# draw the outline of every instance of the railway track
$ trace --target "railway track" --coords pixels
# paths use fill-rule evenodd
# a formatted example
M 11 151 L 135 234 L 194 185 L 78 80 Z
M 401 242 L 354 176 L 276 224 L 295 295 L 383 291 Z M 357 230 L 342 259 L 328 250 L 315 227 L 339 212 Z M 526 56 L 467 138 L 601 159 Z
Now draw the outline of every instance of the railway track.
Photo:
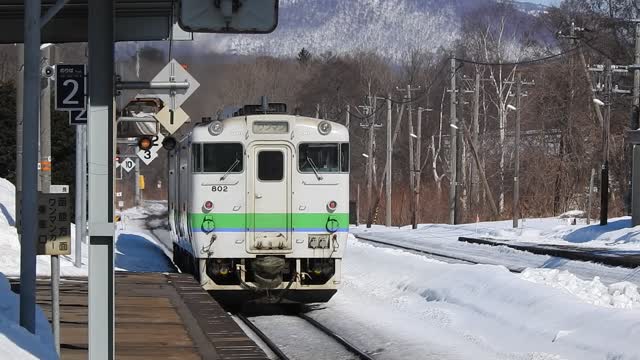
M 479 262 L 468 259 L 462 258 L 427 250 L 414 248 L 407 246 L 367 238 L 354 235 L 358 240 L 388 247 L 405 250 L 425 255 L 433 259 L 449 263 L 453 263 L 475 265 L 481 264 L 484 265 L 494 265 L 503 266 L 513 273 L 522 273 L 525 269 L 525 267 L 512 267 L 497 263 L 483 262 Z
M 303 320 L 321 332 L 337 342 L 357 359 L 364 360 L 373 360 L 373 358 L 364 351 L 360 349 L 341 336 L 312 318 L 302 313 L 298 313 L 293 316 Z M 291 358 L 285 354 L 275 342 L 253 322 L 249 318 L 242 314 L 235 314 L 235 316 L 250 328 L 280 360 L 290 360 Z

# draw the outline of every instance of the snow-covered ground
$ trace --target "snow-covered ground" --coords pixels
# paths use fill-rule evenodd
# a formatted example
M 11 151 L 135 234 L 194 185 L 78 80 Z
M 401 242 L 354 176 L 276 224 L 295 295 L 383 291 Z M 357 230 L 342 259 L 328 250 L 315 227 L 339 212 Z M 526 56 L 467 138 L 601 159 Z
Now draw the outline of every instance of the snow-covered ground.
M 462 224 L 453 226 L 444 224 L 420 224 L 417 229 L 423 229 L 427 228 L 432 231 L 444 230 L 449 232 L 455 231 L 460 233 L 464 236 L 485 238 L 501 240 L 545 244 L 570 245 L 574 247 L 597 248 L 613 251 L 640 251 L 640 226 L 632 228 L 631 217 L 625 217 L 609 219 L 607 226 L 600 226 L 598 221 L 593 221 L 588 226 L 584 218 L 571 217 L 571 212 L 559 217 L 547 218 L 522 219 L 518 228 L 514 229 L 512 225 L 512 220 L 491 222 L 482 222 L 467 224 Z M 394 230 L 399 228 L 392 228 L 388 229 L 382 226 L 373 226 L 370 230 L 361 225 L 354 230 L 360 232 L 364 231 L 375 232 Z M 404 230 L 411 228 L 406 226 L 399 229 Z M 576 225 L 571 225 L 575 219 Z
M 575 281 L 572 286 L 561 286 L 572 282 L 547 278 L 547 284 L 532 283 L 541 273 L 529 272 L 515 274 L 500 266 L 447 264 L 403 251 L 378 247 L 353 239 L 348 246 L 343 269 L 343 286 L 332 300 L 310 315 L 344 336 L 358 346 L 374 352 L 377 359 L 640 359 L 640 348 L 635 340 L 640 334 L 640 299 L 635 289 L 628 287 L 629 295 L 608 293 L 613 289 Z M 622 303 L 629 305 L 635 309 L 621 309 L 613 307 Z M 580 292 L 591 293 L 590 299 L 580 296 Z M 621 302 L 609 300 L 615 295 Z
M 636 284 L 640 284 L 640 269 L 633 269 L 617 267 L 611 267 L 598 264 L 564 259 L 550 256 L 538 255 L 501 246 L 492 246 L 466 243 L 458 241 L 458 237 L 487 237 L 490 232 L 505 231 L 512 222 L 497 222 L 492 223 L 466 224 L 462 225 L 428 224 L 419 225 L 417 230 L 413 230 L 409 227 L 397 228 L 388 228 L 381 226 L 373 226 L 369 230 L 364 226 L 352 227 L 349 231 L 357 236 L 367 239 L 376 240 L 417 249 L 435 252 L 447 256 L 451 256 L 485 264 L 504 265 L 511 269 L 536 268 L 555 269 L 568 271 L 584 280 L 592 280 L 596 277 L 607 285 L 623 281 L 630 281 Z M 562 220 L 556 219 L 540 219 L 538 220 L 526 220 L 527 224 L 537 224 L 542 227 Z M 632 228 L 615 230 L 616 222 L 612 221 L 609 226 L 613 231 L 625 231 L 630 234 L 640 230 Z
M 39 307 L 36 310 L 36 335 L 32 334 L 19 325 L 19 297 L 11 291 L 9 283 L 2 273 L 0 273 L 0 359 L 57 359 L 51 327 L 46 317 Z

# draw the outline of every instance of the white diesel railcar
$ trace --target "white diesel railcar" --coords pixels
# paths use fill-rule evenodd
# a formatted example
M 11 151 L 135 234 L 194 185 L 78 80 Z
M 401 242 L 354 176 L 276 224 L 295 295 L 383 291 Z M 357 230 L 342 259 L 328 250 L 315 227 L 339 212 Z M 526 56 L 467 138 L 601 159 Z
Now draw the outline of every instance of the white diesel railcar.
M 235 303 L 258 298 L 280 301 L 307 302 L 325 302 L 332 297 L 341 281 L 341 264 L 347 241 L 349 217 L 349 134 L 345 126 L 324 120 L 281 114 L 253 114 L 250 106 L 236 116 L 220 121 L 203 122 L 195 126 L 190 134 L 180 141 L 170 154 L 169 179 L 169 220 L 174 246 L 174 261 L 183 271 L 193 273 L 204 288 L 222 301 Z

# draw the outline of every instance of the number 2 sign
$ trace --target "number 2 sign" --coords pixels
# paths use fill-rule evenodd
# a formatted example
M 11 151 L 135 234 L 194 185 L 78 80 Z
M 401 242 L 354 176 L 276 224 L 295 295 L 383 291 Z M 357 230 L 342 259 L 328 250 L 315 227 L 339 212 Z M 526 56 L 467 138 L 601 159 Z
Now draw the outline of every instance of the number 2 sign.
M 85 110 L 86 80 L 86 68 L 84 64 L 58 64 L 56 67 L 56 102 L 55 106 L 56 110 L 64 111 L 69 110 Z

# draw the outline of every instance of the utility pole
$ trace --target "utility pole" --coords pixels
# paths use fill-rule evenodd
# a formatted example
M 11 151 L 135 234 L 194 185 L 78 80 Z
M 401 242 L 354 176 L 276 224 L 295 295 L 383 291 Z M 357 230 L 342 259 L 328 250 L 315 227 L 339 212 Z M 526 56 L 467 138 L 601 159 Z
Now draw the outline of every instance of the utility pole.
M 417 115 L 417 137 L 416 156 L 415 160 L 416 166 L 416 180 L 415 203 L 419 205 L 416 210 L 416 217 L 419 221 L 421 217 L 420 208 L 420 197 L 422 165 L 421 159 L 422 139 L 422 113 L 432 111 L 432 109 L 419 107 Z
M 392 224 L 391 202 L 392 198 L 392 153 L 393 149 L 392 144 L 392 109 L 391 94 L 388 94 L 386 99 L 387 107 L 386 152 L 387 158 L 386 179 L 386 198 L 385 205 L 386 203 L 385 216 L 385 225 L 389 228 Z
M 373 161 L 374 131 L 374 122 L 371 118 L 371 112 L 372 106 L 368 105 L 360 106 L 363 110 L 366 117 L 365 122 L 360 124 L 361 128 L 367 129 L 369 138 L 368 141 L 367 166 L 367 204 L 368 208 L 367 215 L 367 228 L 371 228 L 372 212 L 372 198 L 373 176 Z
M 520 137 L 521 115 L 522 80 L 522 75 L 520 72 L 517 74 L 516 93 L 517 91 L 516 106 L 515 137 L 515 158 L 514 175 L 513 182 L 514 186 L 513 201 L 513 228 L 518 228 L 520 212 L 519 203 L 519 178 L 520 156 Z
M 450 70 L 451 86 L 450 92 L 451 96 L 450 101 L 450 175 L 449 202 L 449 224 L 456 224 L 457 218 L 457 186 L 456 182 L 457 178 L 457 120 L 456 107 L 457 103 L 456 74 L 456 61 L 452 54 L 450 62 L 451 62 Z
M 406 91 L 406 97 L 408 105 L 409 141 L 409 166 L 411 197 L 411 210 L 412 228 L 416 230 L 418 221 L 417 216 L 417 209 L 418 205 L 416 196 L 417 190 L 416 168 L 414 144 L 414 138 L 416 135 L 413 131 L 412 106 L 411 107 L 412 97 L 412 91 L 419 91 L 422 87 L 412 87 L 410 84 L 404 89 L 397 88 L 398 91 L 402 92 Z
M 473 113 L 473 131 L 472 135 L 474 144 L 478 144 L 479 130 L 479 118 L 480 96 L 480 84 L 481 78 L 480 73 L 476 67 L 474 88 Z M 475 199 L 475 204 L 479 203 L 480 195 L 479 186 L 478 175 L 476 171 L 473 171 L 473 166 L 470 167 L 471 177 L 471 197 Z
M 602 136 L 602 157 L 601 184 L 601 201 L 600 224 L 602 226 L 607 225 L 608 221 L 609 184 L 609 177 L 608 173 L 609 169 L 609 135 L 610 127 L 611 105 L 612 96 L 611 95 L 612 86 L 611 63 L 612 62 L 608 61 L 605 69 L 606 103 L 606 110 L 604 120 Z
M 520 151 L 521 113 L 522 97 L 527 96 L 522 90 L 523 85 L 531 86 L 535 85 L 535 82 L 526 82 L 522 80 L 522 73 L 518 72 L 516 79 L 516 111 L 515 130 L 514 171 L 513 185 L 514 189 L 513 196 L 513 209 L 512 213 L 513 217 L 513 228 L 518 228 L 520 213 L 519 181 L 520 165 Z

